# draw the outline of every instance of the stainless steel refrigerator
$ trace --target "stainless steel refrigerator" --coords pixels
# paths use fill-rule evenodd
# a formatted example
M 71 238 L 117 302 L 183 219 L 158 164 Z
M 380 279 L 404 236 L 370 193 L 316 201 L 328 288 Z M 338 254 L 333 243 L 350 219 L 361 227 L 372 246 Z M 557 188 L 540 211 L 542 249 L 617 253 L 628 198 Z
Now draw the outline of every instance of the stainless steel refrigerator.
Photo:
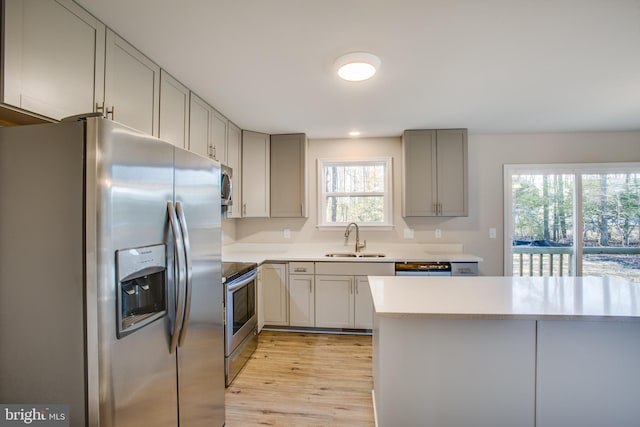
M 93 117 L 78 121 L 29 126 L 0 128 L 0 402 L 4 404 L 68 404 L 71 426 L 130 427 L 151 426 L 224 426 L 224 386 L 223 292 L 221 282 L 221 237 L 220 164 L 105 119 Z

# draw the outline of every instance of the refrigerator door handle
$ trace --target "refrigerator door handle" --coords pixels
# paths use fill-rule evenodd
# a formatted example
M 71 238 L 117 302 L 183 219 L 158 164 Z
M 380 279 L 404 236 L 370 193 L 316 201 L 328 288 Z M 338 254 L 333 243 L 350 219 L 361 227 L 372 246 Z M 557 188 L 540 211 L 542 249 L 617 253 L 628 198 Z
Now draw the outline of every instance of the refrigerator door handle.
M 189 236 L 186 219 L 184 213 L 181 201 L 176 201 L 176 211 L 183 238 L 183 245 L 186 264 L 185 287 L 185 300 L 184 311 L 181 330 L 179 339 L 178 346 L 182 346 L 186 337 L 189 322 L 192 294 L 192 267 L 191 250 Z
M 169 218 L 169 222 L 175 245 L 174 254 L 177 266 L 176 273 L 176 277 L 174 281 L 176 291 L 176 309 L 172 328 L 170 348 L 170 353 L 173 353 L 177 348 L 184 317 L 185 298 L 186 288 L 183 284 L 186 280 L 186 275 L 182 273 L 185 268 L 184 244 L 180 226 L 178 222 L 177 215 L 172 202 L 168 200 L 167 205 L 167 210 Z

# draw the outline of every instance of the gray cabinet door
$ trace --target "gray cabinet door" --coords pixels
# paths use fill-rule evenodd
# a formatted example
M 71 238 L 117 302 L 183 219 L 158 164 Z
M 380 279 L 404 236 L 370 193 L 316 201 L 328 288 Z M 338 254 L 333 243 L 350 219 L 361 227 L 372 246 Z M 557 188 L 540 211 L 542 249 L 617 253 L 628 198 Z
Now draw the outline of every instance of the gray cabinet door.
M 315 312 L 315 327 L 342 328 L 353 328 L 354 320 L 354 276 L 316 275 Z
M 241 218 L 241 208 L 242 202 L 241 198 L 242 190 L 242 149 L 241 151 L 242 136 L 241 129 L 231 122 L 229 122 L 228 131 L 227 160 L 227 164 L 232 170 L 233 198 L 233 204 L 228 207 L 227 214 L 227 218 Z
M 115 33 L 108 29 L 106 37 L 105 76 L 105 85 L 104 89 L 106 109 L 113 112 L 108 116 L 116 121 L 151 135 L 158 136 L 160 67 Z
M 404 132 L 403 137 L 403 216 L 433 216 L 437 215 L 436 204 L 437 186 L 433 172 L 436 168 L 436 130 L 410 130 Z
M 314 279 L 314 275 L 289 275 L 289 302 L 290 326 L 307 327 L 315 327 L 315 302 Z
M 307 184 L 306 163 L 307 143 L 306 134 L 288 134 L 284 135 L 271 135 L 271 141 L 270 168 L 271 172 L 270 179 L 271 196 L 270 211 L 270 217 L 307 217 Z
M 212 107 L 199 97 L 195 93 L 191 92 L 190 97 L 190 107 L 189 138 L 189 150 L 206 157 L 213 157 L 211 146 L 211 125 L 213 113 Z
M 4 102 L 11 105 L 45 116 L 57 119 L 72 115 L 93 112 L 97 103 L 102 104 L 104 69 L 105 25 L 70 0 L 6 0 L 4 4 L 4 61 L 3 76 Z
M 359 329 L 373 329 L 373 302 L 371 292 L 369 288 L 368 276 L 355 276 L 355 289 L 354 296 L 355 300 L 354 311 L 354 328 Z
M 446 129 L 444 130 L 408 130 L 403 133 L 403 216 L 408 217 L 439 216 L 468 216 L 467 164 L 467 129 Z
M 467 137 L 466 130 L 462 129 L 437 130 L 437 166 L 436 171 L 437 175 L 436 179 L 438 187 L 437 192 L 437 196 L 439 207 L 438 215 L 443 216 L 468 216 L 467 173 Z
M 269 217 L 270 195 L 270 186 L 269 182 L 270 170 L 269 152 L 270 148 L 269 139 L 269 135 L 261 133 L 249 131 L 242 131 L 242 217 Z
M 189 89 L 163 70 L 161 72 L 160 97 L 160 122 L 159 137 L 164 140 L 172 144 L 181 148 L 188 148 L 189 122 L 189 112 L 190 104 Z
M 264 264 L 260 266 L 259 301 L 259 315 L 264 325 L 289 326 L 288 309 L 288 291 L 286 279 L 286 264 Z
M 227 150 L 228 128 L 228 119 L 214 109 L 212 119 L 212 140 L 214 159 L 226 164 L 227 162 Z

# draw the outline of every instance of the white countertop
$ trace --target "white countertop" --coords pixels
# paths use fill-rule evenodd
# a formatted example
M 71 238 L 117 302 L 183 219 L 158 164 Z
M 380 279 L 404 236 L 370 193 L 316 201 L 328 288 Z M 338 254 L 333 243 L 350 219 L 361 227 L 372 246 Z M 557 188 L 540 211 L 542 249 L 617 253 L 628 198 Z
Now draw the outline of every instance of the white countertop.
M 360 252 L 364 253 L 383 253 L 384 257 L 377 258 L 361 257 L 357 258 L 343 257 L 327 257 L 326 253 L 348 253 L 354 251 L 354 244 L 347 245 L 328 243 L 317 243 L 305 244 L 295 243 L 289 244 L 277 243 L 273 244 L 267 243 L 235 243 L 228 245 L 224 245 L 222 249 L 222 261 L 227 262 L 255 262 L 259 264 L 268 261 L 321 261 L 344 262 L 389 262 L 422 261 L 475 262 L 481 262 L 482 258 L 469 254 L 463 253 L 461 244 L 370 244 Z
M 640 321 L 640 284 L 616 278 L 582 277 L 424 277 L 370 276 L 369 280 L 376 315 L 383 316 L 478 317 L 538 319 L 620 319 Z

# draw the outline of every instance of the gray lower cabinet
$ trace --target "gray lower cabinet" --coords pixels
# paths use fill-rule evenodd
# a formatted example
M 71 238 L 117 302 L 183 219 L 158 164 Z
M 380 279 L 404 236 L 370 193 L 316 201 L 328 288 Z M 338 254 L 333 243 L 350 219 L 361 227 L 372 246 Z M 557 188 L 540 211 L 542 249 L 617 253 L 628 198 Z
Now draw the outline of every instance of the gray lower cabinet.
M 374 314 L 372 297 L 367 276 L 355 276 L 354 291 L 354 328 L 359 329 L 373 329 L 373 314 Z
M 287 263 L 270 263 L 268 264 L 262 264 L 259 269 L 258 294 L 258 305 L 259 327 L 262 330 L 262 325 L 269 326 L 289 326 L 288 305 L 287 267 Z
M 3 103 L 58 120 L 71 115 L 93 112 L 97 104 L 102 104 L 104 83 L 105 26 L 71 0 L 5 0 L 2 26 L 4 30 L 3 85 Z
M 341 275 L 327 275 L 321 274 L 316 276 L 317 285 L 316 290 L 316 327 L 329 328 L 354 328 L 354 277 Z
M 307 139 L 305 133 L 293 134 L 271 135 L 270 150 L 270 187 L 271 191 L 270 206 L 270 217 L 308 217 L 306 161 L 307 163 Z
M 442 130 L 407 130 L 403 134 L 403 217 L 440 216 L 468 216 L 467 129 L 444 129 Z
M 289 262 L 289 325 L 293 327 L 312 327 L 316 326 L 315 319 L 315 287 L 314 262 Z
M 368 330 L 373 328 L 373 306 L 367 275 L 390 276 L 395 274 L 394 263 L 380 262 L 292 262 L 287 264 L 271 263 L 261 265 L 260 270 L 258 295 L 259 325 L 276 326 L 347 329 L 364 329 Z
M 391 276 L 395 275 L 395 267 L 393 263 L 377 262 L 316 262 L 315 267 L 316 278 L 315 289 L 315 301 L 316 327 L 321 328 L 372 329 L 373 325 L 373 304 L 367 278 L 368 275 Z

